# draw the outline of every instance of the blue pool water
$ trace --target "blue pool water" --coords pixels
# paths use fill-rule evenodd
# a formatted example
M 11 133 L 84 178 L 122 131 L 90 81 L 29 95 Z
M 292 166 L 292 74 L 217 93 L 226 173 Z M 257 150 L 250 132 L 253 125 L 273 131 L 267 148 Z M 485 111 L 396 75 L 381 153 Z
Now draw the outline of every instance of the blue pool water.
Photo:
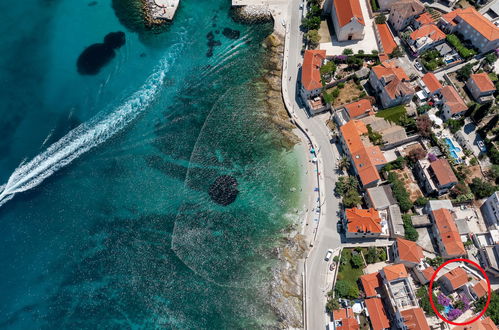
M 450 307 L 452 306 L 444 306 L 444 313 L 447 314 L 449 313 L 452 308 Z
M 449 150 L 452 157 L 456 160 L 460 160 L 458 155 L 457 152 L 461 152 L 462 151 L 461 148 L 457 147 L 453 144 L 452 140 L 448 138 L 445 138 L 446 143 L 449 147 Z

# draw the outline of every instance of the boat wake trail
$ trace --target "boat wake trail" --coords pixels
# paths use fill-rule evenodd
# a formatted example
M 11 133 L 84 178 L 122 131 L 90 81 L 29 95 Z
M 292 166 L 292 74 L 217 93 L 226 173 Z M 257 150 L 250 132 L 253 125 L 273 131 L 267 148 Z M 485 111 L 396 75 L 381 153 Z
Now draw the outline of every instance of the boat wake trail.
M 14 194 L 32 189 L 54 173 L 66 166 L 83 154 L 104 142 L 124 128 L 140 114 L 153 101 L 160 90 L 170 65 L 169 60 L 173 61 L 180 50 L 179 47 L 174 47 L 167 58 L 162 59 L 157 69 L 146 81 L 142 87 L 111 113 L 101 113 L 89 121 L 80 125 L 28 162 L 22 163 L 11 175 L 6 183 L 0 187 L 0 207 L 16 195 Z M 182 46 L 178 44 L 174 46 Z

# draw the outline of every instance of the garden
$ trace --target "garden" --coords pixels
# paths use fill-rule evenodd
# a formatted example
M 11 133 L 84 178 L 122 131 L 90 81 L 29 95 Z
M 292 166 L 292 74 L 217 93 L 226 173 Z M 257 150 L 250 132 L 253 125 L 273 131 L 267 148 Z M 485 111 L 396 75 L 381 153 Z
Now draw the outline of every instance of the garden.
M 462 57 L 467 60 L 476 55 L 478 53 L 473 49 L 467 48 L 456 34 L 449 34 L 446 36 L 446 40 L 454 47 L 461 57 Z
M 443 58 L 437 50 L 428 50 L 423 53 L 422 53 L 420 57 L 420 61 L 428 71 L 433 71 L 445 65 Z
M 405 105 L 399 105 L 394 107 L 385 109 L 377 112 L 375 117 L 379 117 L 383 118 L 388 121 L 399 125 L 402 119 L 406 114 L 406 110 L 404 106 Z
M 471 302 L 467 296 L 462 293 L 458 295 L 456 293 L 456 297 L 452 296 L 447 296 L 440 292 L 437 297 L 438 304 L 442 306 L 442 310 L 443 314 L 448 320 L 453 321 L 455 320 L 471 308 Z
M 357 283 L 361 275 L 363 275 L 364 261 L 362 257 L 360 249 L 348 249 L 346 248 L 342 250 L 339 267 L 339 270 L 336 283 L 334 290 L 337 298 L 354 299 L 359 297 L 360 292 Z
M 338 83 L 336 87 L 330 88 L 323 92 L 323 96 L 325 101 L 330 104 L 336 107 L 359 100 L 367 95 L 362 86 L 356 82 L 352 79 L 347 81 L 343 83 Z

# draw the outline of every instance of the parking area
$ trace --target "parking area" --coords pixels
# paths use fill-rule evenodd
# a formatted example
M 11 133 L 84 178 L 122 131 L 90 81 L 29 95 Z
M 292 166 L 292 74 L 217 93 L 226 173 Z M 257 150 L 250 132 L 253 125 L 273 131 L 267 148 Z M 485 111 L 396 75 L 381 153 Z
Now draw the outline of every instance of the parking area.
M 349 41 L 343 41 L 341 42 L 336 39 L 336 35 L 333 34 L 331 37 L 331 41 L 325 42 L 320 43 L 320 50 L 326 50 L 326 55 L 329 56 L 337 55 L 341 55 L 345 48 L 350 48 L 357 54 L 359 50 L 363 50 L 366 53 L 371 53 L 372 50 L 378 50 L 378 46 L 376 40 L 373 24 L 373 20 L 374 19 L 370 18 L 367 6 L 367 0 L 361 0 L 360 2 L 363 16 L 365 23 L 364 32 L 364 36 L 363 40 Z M 332 31 L 334 29 L 328 29 Z
M 476 133 L 476 126 L 469 118 L 465 118 L 465 125 L 461 129 L 460 131 L 463 135 L 470 146 L 474 155 L 478 157 L 482 152 L 486 149 L 480 149 L 479 143 L 480 144 L 482 148 L 484 148 L 483 141 L 481 137 Z M 459 141 L 457 142 L 461 142 L 463 141 Z

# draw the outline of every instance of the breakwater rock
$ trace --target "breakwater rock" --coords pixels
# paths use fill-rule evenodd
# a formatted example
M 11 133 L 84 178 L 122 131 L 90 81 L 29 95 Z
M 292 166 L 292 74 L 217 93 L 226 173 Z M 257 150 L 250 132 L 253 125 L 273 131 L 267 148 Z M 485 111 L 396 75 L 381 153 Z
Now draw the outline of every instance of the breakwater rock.
M 235 22 L 247 23 L 257 23 L 272 22 L 273 18 L 271 13 L 268 7 L 264 6 L 233 6 L 230 13 L 232 18 Z

